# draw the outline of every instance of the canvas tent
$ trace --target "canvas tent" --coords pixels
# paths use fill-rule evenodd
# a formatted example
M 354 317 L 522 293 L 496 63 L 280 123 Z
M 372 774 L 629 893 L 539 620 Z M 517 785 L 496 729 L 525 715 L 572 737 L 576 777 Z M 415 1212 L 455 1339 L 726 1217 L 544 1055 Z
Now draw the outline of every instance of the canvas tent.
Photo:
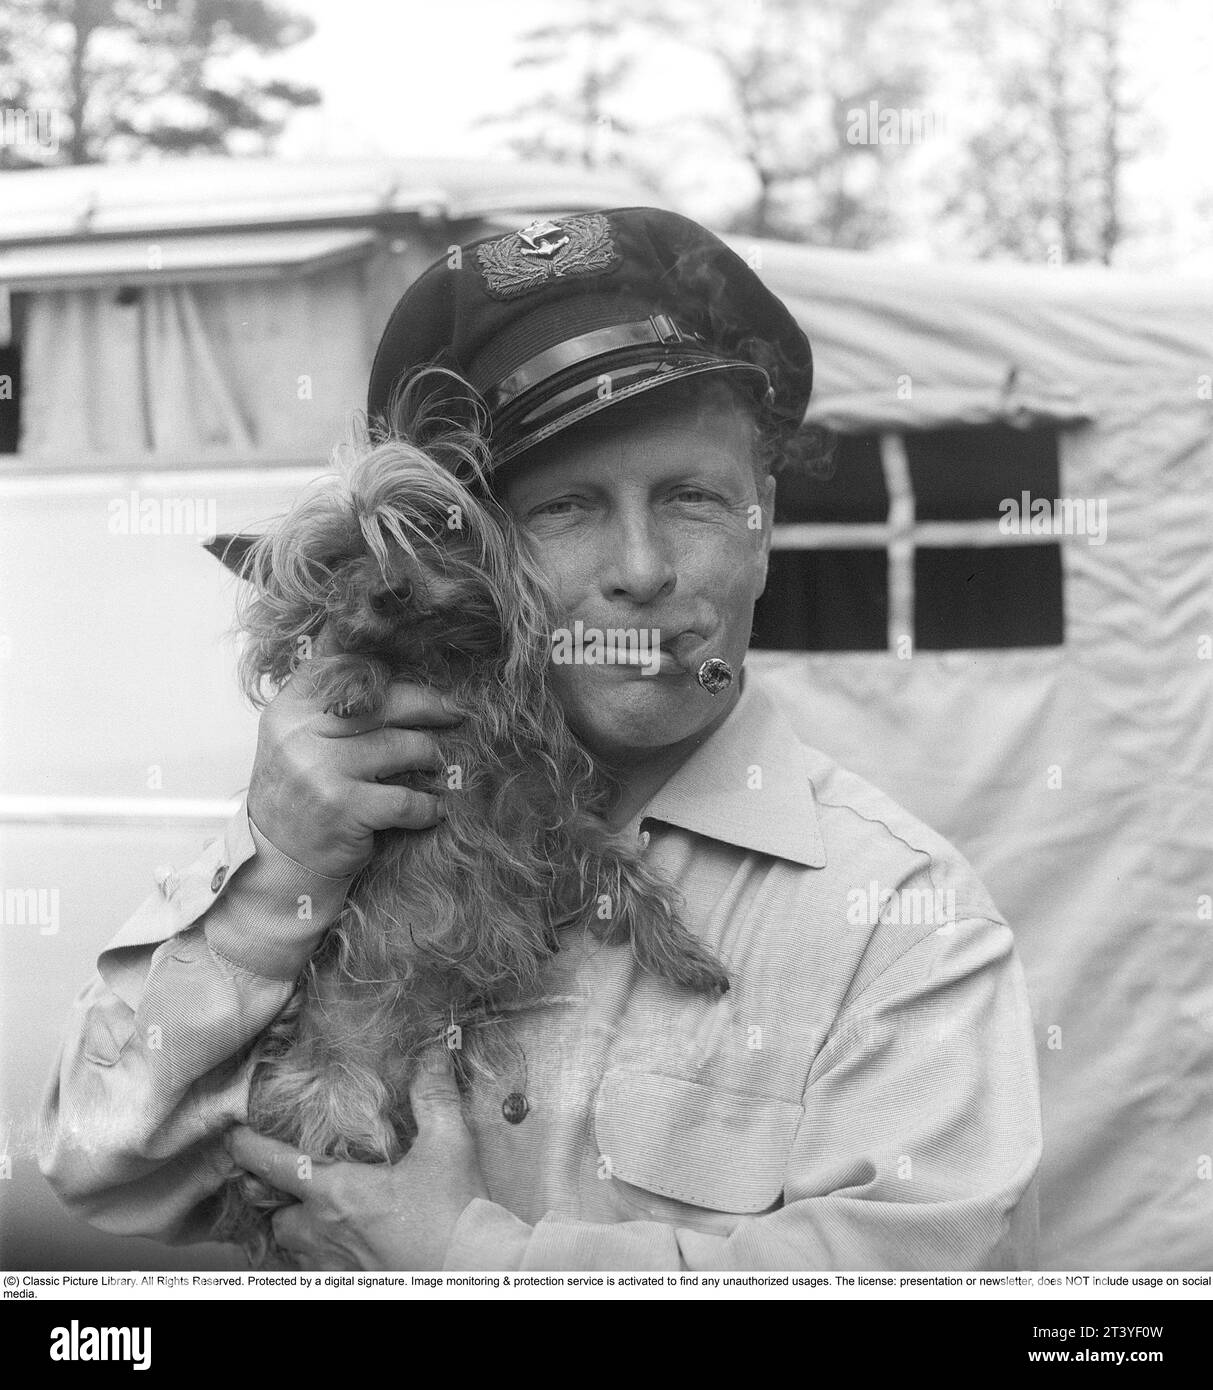
M 801 319 L 814 344 L 818 375 L 811 416 L 841 432 L 835 453 L 781 484 L 775 559 L 750 664 L 790 708 L 804 737 L 873 781 L 956 842 L 975 864 L 1015 929 L 1033 997 L 1046 1124 L 1041 1257 L 1046 1269 L 1207 1268 L 1213 1260 L 1213 545 L 1213 286 L 1074 269 L 908 266 L 874 257 L 736 239 L 736 247 Z M 20 379 L 21 413 L 0 456 L 6 594 L 0 864 L 6 884 L 57 891 L 57 909 L 6 929 L 4 1124 L 14 1162 L 3 1227 L 8 1263 L 126 1268 L 220 1259 L 85 1233 L 59 1210 L 32 1167 L 31 1115 L 65 1008 L 100 947 L 146 891 L 152 867 L 185 862 L 247 777 L 255 724 L 233 692 L 230 581 L 197 544 L 204 533 L 256 525 L 318 471 L 361 394 L 376 336 L 403 284 L 452 243 L 538 215 L 649 201 L 643 189 L 570 171 L 405 161 L 322 167 L 200 161 L 170 186 L 149 167 L 4 174 L 0 195 L 0 372 Z M 1051 502 L 1050 528 L 1007 524 L 1023 495 Z
M 883 537 L 847 521 L 799 537 L 815 547 L 867 544 L 888 553 L 888 639 L 885 651 L 772 655 L 764 661 L 773 684 L 799 712 L 802 735 L 872 780 L 964 848 L 1013 926 L 1028 975 L 1038 1040 L 1046 1139 L 1041 1188 L 1042 1264 L 1054 1268 L 1208 1268 L 1213 1262 L 1213 910 L 1213 283 L 1120 276 L 1100 270 L 905 266 L 823 251 L 763 247 L 763 274 L 812 334 L 820 370 L 812 412 L 840 428 L 876 436 L 890 497 Z M 1106 534 L 1015 535 L 998 528 L 1030 479 L 1032 496 L 1105 503 Z M 1006 646 L 1006 629 L 1023 631 L 1025 602 L 1038 606 L 1038 632 Z M 965 591 L 985 585 L 984 605 L 975 610 Z

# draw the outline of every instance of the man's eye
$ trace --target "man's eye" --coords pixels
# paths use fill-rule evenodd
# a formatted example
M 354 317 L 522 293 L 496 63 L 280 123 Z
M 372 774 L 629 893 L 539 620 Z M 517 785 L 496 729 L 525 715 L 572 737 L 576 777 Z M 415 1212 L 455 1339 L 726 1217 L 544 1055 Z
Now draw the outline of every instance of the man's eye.
M 577 505 L 576 499 L 570 498 L 559 498 L 540 505 L 532 509 L 531 516 L 551 516 L 568 515 Z
M 702 502 L 715 500 L 714 495 L 698 488 L 687 487 L 679 489 L 673 494 L 676 500 L 691 502 Z

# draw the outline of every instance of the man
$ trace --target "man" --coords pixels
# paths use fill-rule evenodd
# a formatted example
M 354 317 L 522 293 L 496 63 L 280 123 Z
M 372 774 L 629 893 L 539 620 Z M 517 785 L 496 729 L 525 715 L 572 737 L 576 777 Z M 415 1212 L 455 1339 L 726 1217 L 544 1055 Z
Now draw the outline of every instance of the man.
M 802 743 L 743 666 L 755 602 L 765 585 L 774 503 L 773 457 L 802 419 L 812 381 L 808 340 L 742 260 L 694 222 L 646 208 L 544 222 L 464 248 L 427 272 L 404 296 L 385 332 L 371 377 L 369 414 L 389 419 L 399 385 L 424 363 L 452 365 L 482 394 L 492 416 L 496 490 L 551 580 L 570 627 L 660 630 L 666 652 L 694 649 L 728 661 L 737 679 L 715 696 L 669 659 L 654 676 L 628 665 L 553 665 L 553 682 L 574 731 L 620 780 L 613 817 L 684 894 L 687 923 L 729 967 L 733 987 L 721 998 L 693 995 L 640 972 L 630 951 L 566 933 L 543 995 L 516 1013 L 517 1074 L 477 1081 L 462 1099 L 441 1050 L 427 1060 L 411 1096 L 420 1135 L 398 1165 L 320 1164 L 246 1128 L 247 1048 L 289 1000 L 301 969 L 333 920 L 378 828 L 424 833 L 441 812 L 434 798 L 377 780 L 434 763 L 446 713 L 437 693 L 399 684 L 379 721 L 340 722 L 290 682 L 264 711 L 247 804 L 218 842 L 120 931 L 78 1003 L 46 1102 L 43 1169 L 68 1204 L 103 1228 L 179 1241 L 206 1238 L 218 1184 L 236 1163 L 298 1199 L 274 1218 L 277 1240 L 306 1268 L 585 1269 L 830 1269 L 1003 1268 L 1033 1264 L 1040 1126 L 1030 1013 L 1009 930 L 968 866 L 949 845 L 869 786 Z M 948 903 L 946 919 L 899 905 Z

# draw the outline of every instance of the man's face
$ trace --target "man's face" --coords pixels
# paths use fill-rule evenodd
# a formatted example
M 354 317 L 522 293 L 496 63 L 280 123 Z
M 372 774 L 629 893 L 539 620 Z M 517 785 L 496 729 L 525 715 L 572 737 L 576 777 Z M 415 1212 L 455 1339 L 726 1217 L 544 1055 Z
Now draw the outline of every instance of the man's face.
M 680 656 L 694 646 L 700 660 L 715 654 L 729 661 L 736 676 L 729 690 L 713 698 L 667 657 L 655 675 L 625 664 L 552 664 L 553 685 L 574 730 L 597 754 L 622 763 L 700 734 L 723 719 L 738 697 L 738 674 L 750 639 L 754 605 L 765 585 L 774 501 L 774 479 L 765 478 L 760 491 L 752 464 L 752 423 L 740 410 L 723 403 L 708 408 L 662 405 L 660 390 L 630 406 L 611 409 L 533 449 L 502 476 L 499 498 L 525 533 L 558 598 L 562 625 L 571 630 L 579 618 L 587 629 L 659 629 L 663 645 L 691 633 L 678 644 Z

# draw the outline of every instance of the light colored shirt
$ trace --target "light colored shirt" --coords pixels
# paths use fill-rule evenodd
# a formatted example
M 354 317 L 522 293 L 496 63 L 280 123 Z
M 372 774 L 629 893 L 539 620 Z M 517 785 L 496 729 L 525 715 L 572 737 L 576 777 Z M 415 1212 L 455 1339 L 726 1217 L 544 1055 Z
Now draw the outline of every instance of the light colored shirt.
M 1030 1006 L 1011 933 L 967 863 L 951 846 L 867 783 L 800 742 L 772 698 L 744 671 L 739 701 L 727 718 L 654 795 L 630 826 L 652 861 L 684 894 L 686 923 L 728 964 L 734 987 L 720 999 L 686 993 L 638 970 L 630 950 L 566 931 L 541 997 L 513 1011 L 519 1064 L 494 1082 L 476 1081 L 466 1107 L 490 1196 L 466 1207 L 448 1249 L 447 1270 L 912 1270 L 1034 1267 L 1041 1132 Z M 349 883 L 316 875 L 275 850 L 241 812 L 190 868 L 163 883 L 99 957 L 98 975 L 78 998 L 44 1106 L 43 1170 L 68 1206 L 106 1230 L 184 1242 L 207 1238 L 211 1197 L 232 1165 L 218 1137 L 245 1117 L 250 1067 L 242 1052 L 288 1001 L 301 967 L 339 911 Z

